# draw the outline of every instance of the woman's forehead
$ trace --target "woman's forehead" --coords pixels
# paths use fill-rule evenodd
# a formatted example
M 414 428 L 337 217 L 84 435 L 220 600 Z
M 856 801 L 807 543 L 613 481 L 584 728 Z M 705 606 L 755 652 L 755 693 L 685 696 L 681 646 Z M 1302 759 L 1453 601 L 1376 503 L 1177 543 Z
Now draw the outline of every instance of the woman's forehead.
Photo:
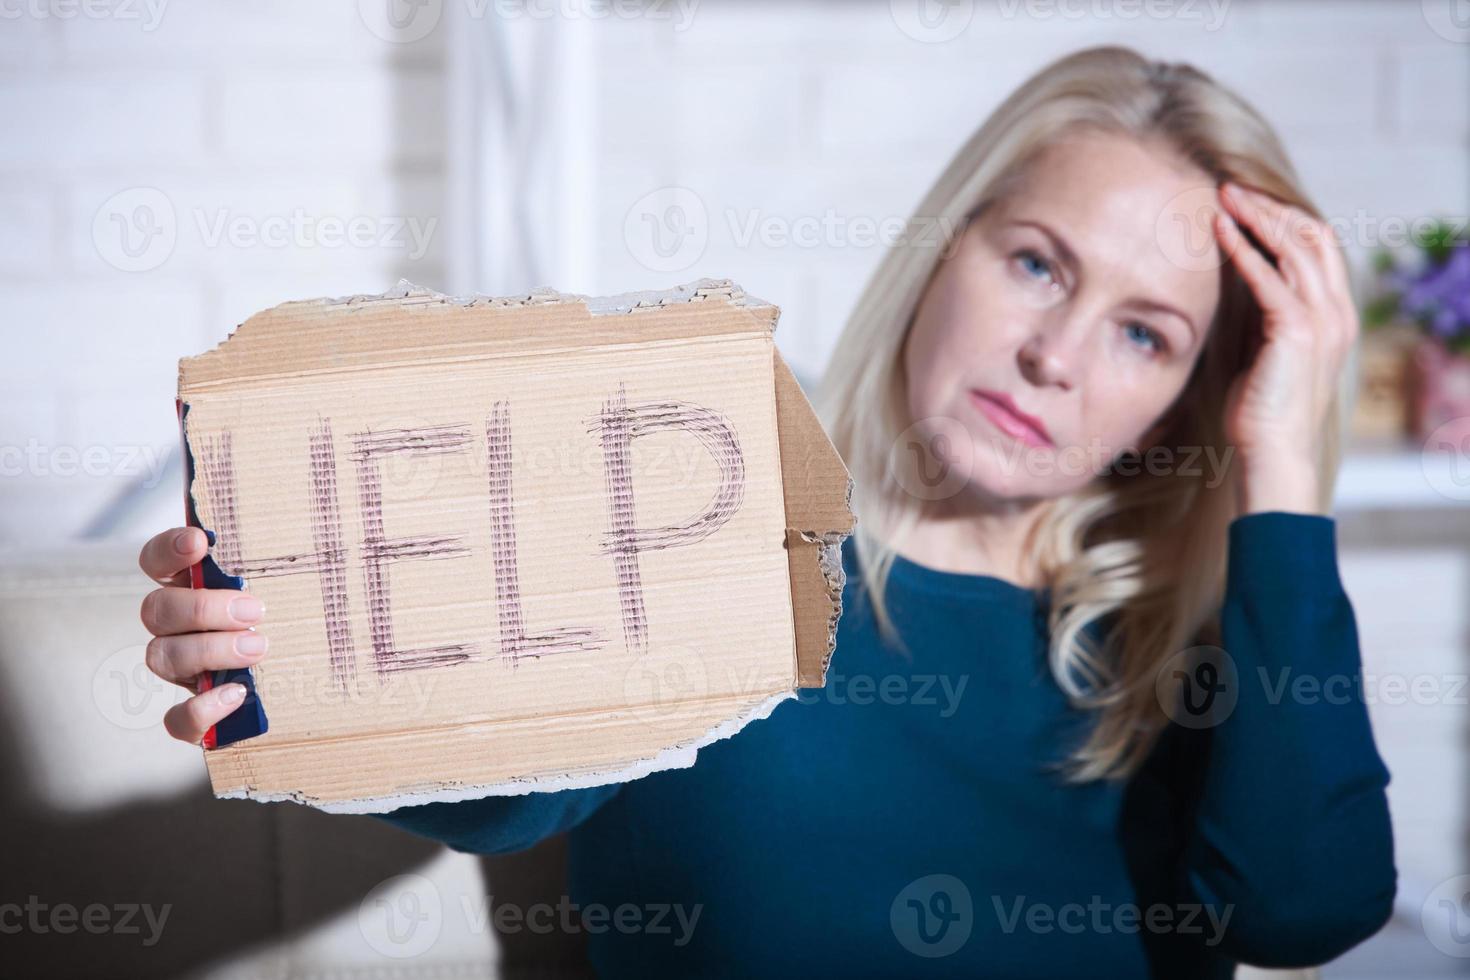
M 991 217 L 1000 226 L 1030 227 L 1061 240 L 1083 268 L 1114 277 L 1119 286 L 1134 285 L 1149 292 L 1165 292 L 1175 296 L 1198 295 L 1202 314 L 1218 294 L 1219 251 L 1210 226 L 1211 212 L 1219 210 L 1211 177 L 1166 151 L 1123 137 L 1094 136 L 1074 138 L 1048 148 L 998 203 Z

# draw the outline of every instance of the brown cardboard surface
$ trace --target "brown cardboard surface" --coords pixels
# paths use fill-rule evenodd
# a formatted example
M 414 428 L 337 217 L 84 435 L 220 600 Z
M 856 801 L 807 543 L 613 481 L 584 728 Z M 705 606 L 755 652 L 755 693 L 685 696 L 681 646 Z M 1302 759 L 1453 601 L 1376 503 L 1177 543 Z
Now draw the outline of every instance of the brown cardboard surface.
M 213 560 L 266 602 L 271 653 L 254 677 L 271 724 L 269 733 L 204 753 L 216 795 L 295 800 L 331 810 L 373 812 L 415 803 L 608 783 L 691 763 L 698 748 L 766 715 L 798 688 L 822 685 L 841 609 L 841 541 L 852 528 L 849 476 L 772 341 L 779 310 L 725 280 L 705 280 L 668 290 L 594 299 L 542 290 L 515 297 L 454 299 L 404 284 L 381 296 L 288 303 L 252 317 L 218 348 L 179 364 L 185 440 L 196 466 L 190 495 L 201 525 L 216 533 Z

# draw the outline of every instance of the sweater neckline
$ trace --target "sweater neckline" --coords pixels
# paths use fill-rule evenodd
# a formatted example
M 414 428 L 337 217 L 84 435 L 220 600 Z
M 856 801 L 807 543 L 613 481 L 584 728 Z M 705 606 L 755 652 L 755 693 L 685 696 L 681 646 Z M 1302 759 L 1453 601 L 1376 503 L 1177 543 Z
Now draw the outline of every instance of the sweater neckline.
M 914 561 L 895 552 L 889 576 L 891 580 L 918 590 L 976 599 L 986 598 L 1034 603 L 1049 596 L 1050 586 L 1030 588 L 997 576 L 986 574 L 943 571 Z

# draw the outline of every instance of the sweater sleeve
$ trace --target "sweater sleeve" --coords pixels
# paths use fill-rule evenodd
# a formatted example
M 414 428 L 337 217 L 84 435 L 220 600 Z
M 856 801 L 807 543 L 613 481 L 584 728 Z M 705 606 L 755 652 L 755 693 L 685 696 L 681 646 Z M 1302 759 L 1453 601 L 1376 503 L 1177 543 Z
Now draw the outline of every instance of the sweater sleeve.
M 415 834 L 442 842 L 454 850 L 469 853 L 500 854 L 526 849 L 546 839 L 576 826 L 589 817 L 622 788 L 621 783 L 588 788 L 505 797 L 490 797 L 458 802 L 440 802 L 404 807 L 374 816 Z
M 1184 870 L 1191 890 L 1204 903 L 1231 914 L 1220 949 L 1239 961 L 1269 967 L 1299 967 L 1327 962 L 1375 933 L 1391 915 L 1397 877 L 1386 792 L 1389 775 L 1374 742 L 1362 689 L 1360 653 L 1353 608 L 1340 580 L 1332 517 L 1272 511 L 1239 516 L 1228 527 L 1227 585 L 1221 612 L 1221 634 L 1226 664 L 1233 664 L 1237 698 L 1221 706 L 1210 734 L 1210 750 Z

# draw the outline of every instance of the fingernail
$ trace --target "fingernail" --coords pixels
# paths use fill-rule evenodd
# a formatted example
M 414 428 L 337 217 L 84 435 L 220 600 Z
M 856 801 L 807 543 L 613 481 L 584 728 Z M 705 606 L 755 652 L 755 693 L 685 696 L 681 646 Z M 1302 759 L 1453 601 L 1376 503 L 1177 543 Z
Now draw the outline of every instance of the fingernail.
M 193 549 L 193 530 L 187 528 L 178 532 L 173 539 L 173 546 L 176 552 L 180 554 L 189 554 Z
M 238 622 L 253 623 L 261 618 L 265 609 L 263 602 L 255 597 L 247 596 L 242 596 L 231 601 L 229 605 L 229 612 L 232 618 Z
M 235 639 L 235 650 L 240 655 L 253 658 L 258 657 L 266 652 L 268 645 L 268 640 L 266 636 L 252 632 L 242 634 Z
M 243 685 L 236 683 L 231 683 L 223 686 L 219 690 L 218 699 L 219 703 L 226 705 L 232 705 L 237 704 L 242 701 L 245 693 Z

